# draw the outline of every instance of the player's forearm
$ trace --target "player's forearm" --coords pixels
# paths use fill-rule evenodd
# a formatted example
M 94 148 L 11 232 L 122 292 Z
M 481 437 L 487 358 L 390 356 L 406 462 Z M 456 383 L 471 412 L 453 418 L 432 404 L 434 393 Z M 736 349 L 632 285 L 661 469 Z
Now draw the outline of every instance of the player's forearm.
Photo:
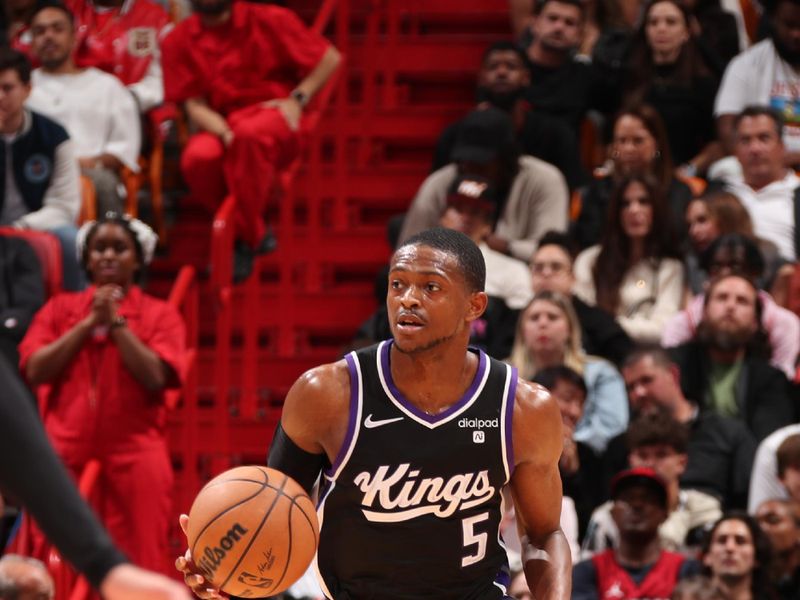
M 106 533 L 79 495 L 66 471 L 49 444 L 41 424 L 10 364 L 0 356 L 0 384 L 3 390 L 3 400 L 0 404 L 0 423 L 3 427 L 0 436 L 0 455 L 14 458 L 4 461 L 0 471 L 0 487 L 19 498 L 37 521 L 46 535 L 58 548 L 63 556 L 87 576 L 93 585 L 97 586 L 114 566 L 123 562 L 124 558 L 114 546 Z
M 571 593 L 571 575 L 572 567 L 570 550 L 566 537 L 560 529 L 550 534 L 544 539 L 534 543 L 526 538 L 522 540 L 523 546 L 523 563 L 526 579 L 533 596 L 538 600 L 569 600 Z
M 336 70 L 341 62 L 341 55 L 336 48 L 330 46 L 326 51 L 321 59 L 308 76 L 299 83 L 295 89 L 300 90 L 308 99 L 312 98 L 322 87 Z

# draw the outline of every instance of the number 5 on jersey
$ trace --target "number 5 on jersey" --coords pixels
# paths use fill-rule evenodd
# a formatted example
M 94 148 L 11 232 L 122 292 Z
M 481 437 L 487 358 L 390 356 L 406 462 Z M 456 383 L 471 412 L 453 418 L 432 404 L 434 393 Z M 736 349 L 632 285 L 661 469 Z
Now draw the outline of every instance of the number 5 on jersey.
M 486 555 L 488 536 L 488 532 L 475 533 L 475 525 L 489 519 L 489 513 L 485 512 L 474 516 L 462 519 L 463 543 L 465 548 L 472 545 L 477 545 L 477 551 L 473 554 L 469 554 L 463 557 L 461 563 L 461 567 L 466 567 L 480 562 Z

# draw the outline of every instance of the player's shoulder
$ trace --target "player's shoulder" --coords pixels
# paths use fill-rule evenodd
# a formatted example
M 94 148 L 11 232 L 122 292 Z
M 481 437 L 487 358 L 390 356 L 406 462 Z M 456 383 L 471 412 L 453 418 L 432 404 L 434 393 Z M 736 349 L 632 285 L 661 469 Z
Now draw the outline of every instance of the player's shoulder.
M 520 377 L 517 381 L 515 396 L 515 412 L 519 412 L 525 415 L 529 414 L 533 415 L 545 412 L 550 412 L 558 407 L 555 400 L 547 389 L 541 385 L 524 379 Z
M 287 404 L 290 408 L 293 406 L 304 411 L 312 411 L 317 414 L 335 413 L 344 407 L 348 407 L 350 391 L 350 378 L 346 361 L 344 359 L 337 361 L 317 366 L 306 371 L 297 379 L 290 390 L 286 400 Z

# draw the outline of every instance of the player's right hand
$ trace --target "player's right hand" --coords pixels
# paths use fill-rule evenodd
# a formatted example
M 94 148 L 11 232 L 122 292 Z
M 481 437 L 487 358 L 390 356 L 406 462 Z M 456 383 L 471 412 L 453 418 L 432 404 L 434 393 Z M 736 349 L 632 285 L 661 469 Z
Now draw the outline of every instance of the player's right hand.
M 225 598 L 219 589 L 215 587 L 209 582 L 205 578 L 192 560 L 191 551 L 187 548 L 185 555 L 177 558 L 175 564 L 176 569 L 183 573 L 185 582 L 195 595 L 204 600 L 213 600 Z M 188 524 L 188 515 L 182 514 L 179 518 L 179 522 L 182 530 L 186 535 Z

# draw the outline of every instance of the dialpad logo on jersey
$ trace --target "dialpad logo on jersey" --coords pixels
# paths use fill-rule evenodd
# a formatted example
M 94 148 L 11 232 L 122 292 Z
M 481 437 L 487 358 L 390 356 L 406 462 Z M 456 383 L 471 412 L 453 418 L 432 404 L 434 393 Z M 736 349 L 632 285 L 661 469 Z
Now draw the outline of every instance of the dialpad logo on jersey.
M 499 418 L 489 419 L 462 418 L 458 422 L 458 426 L 461 428 L 467 428 L 476 430 L 481 429 L 499 428 Z
M 443 477 L 420 478 L 420 470 L 412 468 L 408 462 L 394 468 L 387 466 L 380 466 L 374 474 L 365 471 L 358 474 L 354 479 L 354 483 L 364 495 L 361 502 L 363 515 L 371 522 L 398 522 L 410 520 L 423 515 L 432 514 L 441 518 L 449 517 L 459 510 L 467 510 L 489 501 L 494 495 L 496 490 L 490 483 L 488 471 L 484 470 L 474 473 L 457 474 L 445 481 Z

